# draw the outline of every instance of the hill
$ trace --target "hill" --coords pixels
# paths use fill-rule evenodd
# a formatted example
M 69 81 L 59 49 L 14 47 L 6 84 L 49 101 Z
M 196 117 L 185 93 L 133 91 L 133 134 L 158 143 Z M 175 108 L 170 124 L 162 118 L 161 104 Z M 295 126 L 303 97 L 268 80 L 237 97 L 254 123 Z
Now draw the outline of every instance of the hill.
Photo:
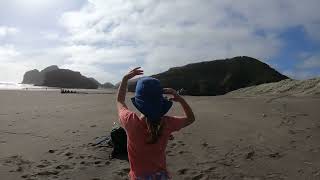
M 113 83 L 107 82 L 101 85 L 102 88 L 115 88 L 115 85 L 111 84 Z
M 41 71 L 40 71 L 36 69 L 26 72 L 24 75 L 22 83 L 24 84 L 28 84 L 41 85 L 43 84 L 45 77 L 45 73 L 50 72 L 50 71 L 59 69 L 58 66 L 54 65 L 53 65 L 46 68 Z
M 66 88 L 74 88 L 93 89 L 97 89 L 99 85 L 97 83 L 101 84 L 93 78 L 88 78 L 82 75 L 81 74 L 81 73 L 66 69 L 59 69 L 58 66 L 54 65 L 46 68 L 41 71 L 37 70 L 37 69 L 26 72 L 24 75 L 22 83 L 27 84 L 33 84 L 39 86 L 57 87 Z
M 102 85 L 101 83 L 94 78 L 90 77 L 92 78 L 89 78 L 91 81 L 99 87 L 103 86 Z
M 268 65 L 254 58 L 244 56 L 240 56 L 229 59 L 218 60 L 190 64 L 180 67 L 174 67 L 165 72 L 151 76 L 160 80 L 163 87 L 170 87 L 178 90 L 183 88 L 188 95 L 221 95 L 237 89 L 255 85 L 273 82 L 277 82 L 288 78 L 275 70 Z M 129 83 L 129 91 L 134 91 L 136 80 Z

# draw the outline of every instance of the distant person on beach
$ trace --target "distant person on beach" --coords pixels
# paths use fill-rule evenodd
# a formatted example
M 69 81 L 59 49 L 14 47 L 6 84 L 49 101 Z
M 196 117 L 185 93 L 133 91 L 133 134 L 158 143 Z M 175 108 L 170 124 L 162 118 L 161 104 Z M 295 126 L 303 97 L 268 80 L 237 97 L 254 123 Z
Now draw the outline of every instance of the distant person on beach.
M 127 135 L 127 145 L 130 168 L 129 176 L 131 180 L 144 179 L 156 179 L 167 180 L 171 178 L 166 167 L 166 156 L 165 151 L 167 144 L 172 132 L 177 131 L 191 124 L 195 121 L 195 117 L 189 105 L 174 89 L 168 88 L 161 89 L 160 81 L 154 78 L 148 77 L 141 78 L 137 83 L 136 87 L 135 96 L 131 99 L 133 104 L 142 114 L 139 116 L 135 113 L 129 110 L 125 102 L 127 86 L 128 80 L 129 80 L 138 75 L 142 75 L 143 71 L 139 67 L 134 69 L 124 76 L 118 90 L 117 101 L 118 114 L 121 125 L 126 131 Z M 172 116 L 165 116 L 173 104 L 173 101 L 180 103 L 184 111 L 184 115 L 180 117 Z M 164 97 L 163 94 L 167 94 L 171 96 L 169 100 Z

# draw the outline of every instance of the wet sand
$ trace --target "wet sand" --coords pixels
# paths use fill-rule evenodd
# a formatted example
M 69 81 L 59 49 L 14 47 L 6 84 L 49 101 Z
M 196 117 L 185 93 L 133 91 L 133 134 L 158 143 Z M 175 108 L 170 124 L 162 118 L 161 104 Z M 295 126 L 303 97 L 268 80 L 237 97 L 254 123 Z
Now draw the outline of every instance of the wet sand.
M 232 96 L 220 96 L 218 97 L 185 97 L 193 108 L 196 116 L 196 122 L 190 126 L 173 135 L 175 139 L 169 142 L 167 149 L 167 160 L 168 168 L 172 173 L 174 180 L 184 179 L 197 180 L 201 179 L 260 180 L 268 179 L 273 180 L 286 179 L 295 180 L 308 179 L 320 180 L 320 96 L 309 97 L 272 96 L 243 98 Z M 110 132 L 113 122 L 117 121 L 117 117 L 115 105 L 115 94 L 62 94 L 58 91 L 0 91 L 0 179 L 6 180 L 27 179 L 59 179 L 92 180 L 126 179 L 129 169 L 127 160 L 109 159 L 111 149 L 107 147 L 92 146 L 96 138 L 106 135 Z M 178 114 L 182 111 L 175 105 L 170 114 Z M 132 110 L 132 105 L 127 101 Z

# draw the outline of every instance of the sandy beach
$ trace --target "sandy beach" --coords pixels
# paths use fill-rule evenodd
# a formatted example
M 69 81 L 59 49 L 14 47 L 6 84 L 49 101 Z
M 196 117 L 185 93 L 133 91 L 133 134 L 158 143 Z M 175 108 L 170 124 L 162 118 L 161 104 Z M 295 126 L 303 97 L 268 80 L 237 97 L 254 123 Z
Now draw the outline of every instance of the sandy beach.
M 175 139 L 169 142 L 167 149 L 167 163 L 174 180 L 184 179 L 189 180 L 221 179 L 230 180 L 262 180 L 266 179 L 275 180 L 320 180 L 320 96 L 302 96 L 296 97 L 286 96 L 242 97 L 227 95 L 214 97 L 186 97 L 196 114 L 196 122 L 178 133 L 174 134 Z M 0 91 L 0 180 L 68 179 L 79 180 L 92 180 L 127 179 L 130 164 L 125 160 L 109 159 L 111 148 L 93 146 L 97 138 L 108 134 L 112 128 L 113 122 L 117 122 L 117 116 L 115 104 L 115 94 L 62 94 L 58 91 Z M 180 108 L 175 105 L 170 114 L 181 114 Z M 134 109 L 127 99 L 127 103 L 133 111 Z

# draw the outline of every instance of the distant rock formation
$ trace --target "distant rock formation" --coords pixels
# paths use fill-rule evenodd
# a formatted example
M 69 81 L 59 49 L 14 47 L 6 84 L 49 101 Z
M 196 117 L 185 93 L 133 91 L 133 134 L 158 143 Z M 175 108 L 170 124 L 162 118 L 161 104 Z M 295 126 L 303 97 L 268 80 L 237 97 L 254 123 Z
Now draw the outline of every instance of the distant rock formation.
M 41 71 L 40 71 L 36 69 L 26 72 L 24 75 L 22 83 L 24 84 L 28 84 L 41 85 L 43 84 L 45 76 L 45 73 L 50 72 L 50 71 L 59 69 L 58 66 L 54 65 L 53 65 L 46 68 Z
M 87 77 L 81 75 L 80 72 L 77 72 L 66 69 L 60 69 L 56 70 L 50 71 L 45 74 L 45 79 L 43 85 L 44 86 L 53 87 L 70 88 L 74 88 L 93 89 L 97 89 L 98 85 Z
M 91 77 L 92 78 L 88 78 L 93 82 L 99 87 L 103 86 L 102 85 L 100 82 L 95 79 Z
M 24 74 L 24 77 L 22 83 L 27 84 L 33 84 L 39 86 L 57 87 L 64 88 L 74 88 L 93 89 L 97 89 L 99 85 L 98 85 L 96 80 L 92 78 L 90 79 L 80 74 L 80 72 L 76 72 L 71 70 L 65 69 L 59 69 L 58 66 L 53 65 L 48 67 L 41 71 L 36 70 L 29 71 Z
M 41 73 L 36 69 L 28 71 L 24 74 L 24 75 L 22 83 L 25 84 L 42 84 L 43 81 L 43 77 Z
M 111 84 L 113 83 L 107 82 L 101 85 L 102 88 L 115 88 L 115 85 Z
M 229 59 L 209 61 L 185 65 L 186 66 L 172 68 L 165 72 L 151 76 L 160 80 L 163 87 L 170 87 L 177 90 L 184 89 L 184 93 L 191 95 L 221 95 L 237 89 L 260 84 L 280 81 L 288 78 L 275 70 L 268 65 L 254 58 L 244 56 L 240 56 Z M 136 83 L 136 80 L 129 82 L 129 91 L 134 91 Z
M 58 70 L 59 68 L 59 67 L 55 65 L 52 65 L 42 70 L 41 73 L 45 74 L 46 73 L 54 70 Z

